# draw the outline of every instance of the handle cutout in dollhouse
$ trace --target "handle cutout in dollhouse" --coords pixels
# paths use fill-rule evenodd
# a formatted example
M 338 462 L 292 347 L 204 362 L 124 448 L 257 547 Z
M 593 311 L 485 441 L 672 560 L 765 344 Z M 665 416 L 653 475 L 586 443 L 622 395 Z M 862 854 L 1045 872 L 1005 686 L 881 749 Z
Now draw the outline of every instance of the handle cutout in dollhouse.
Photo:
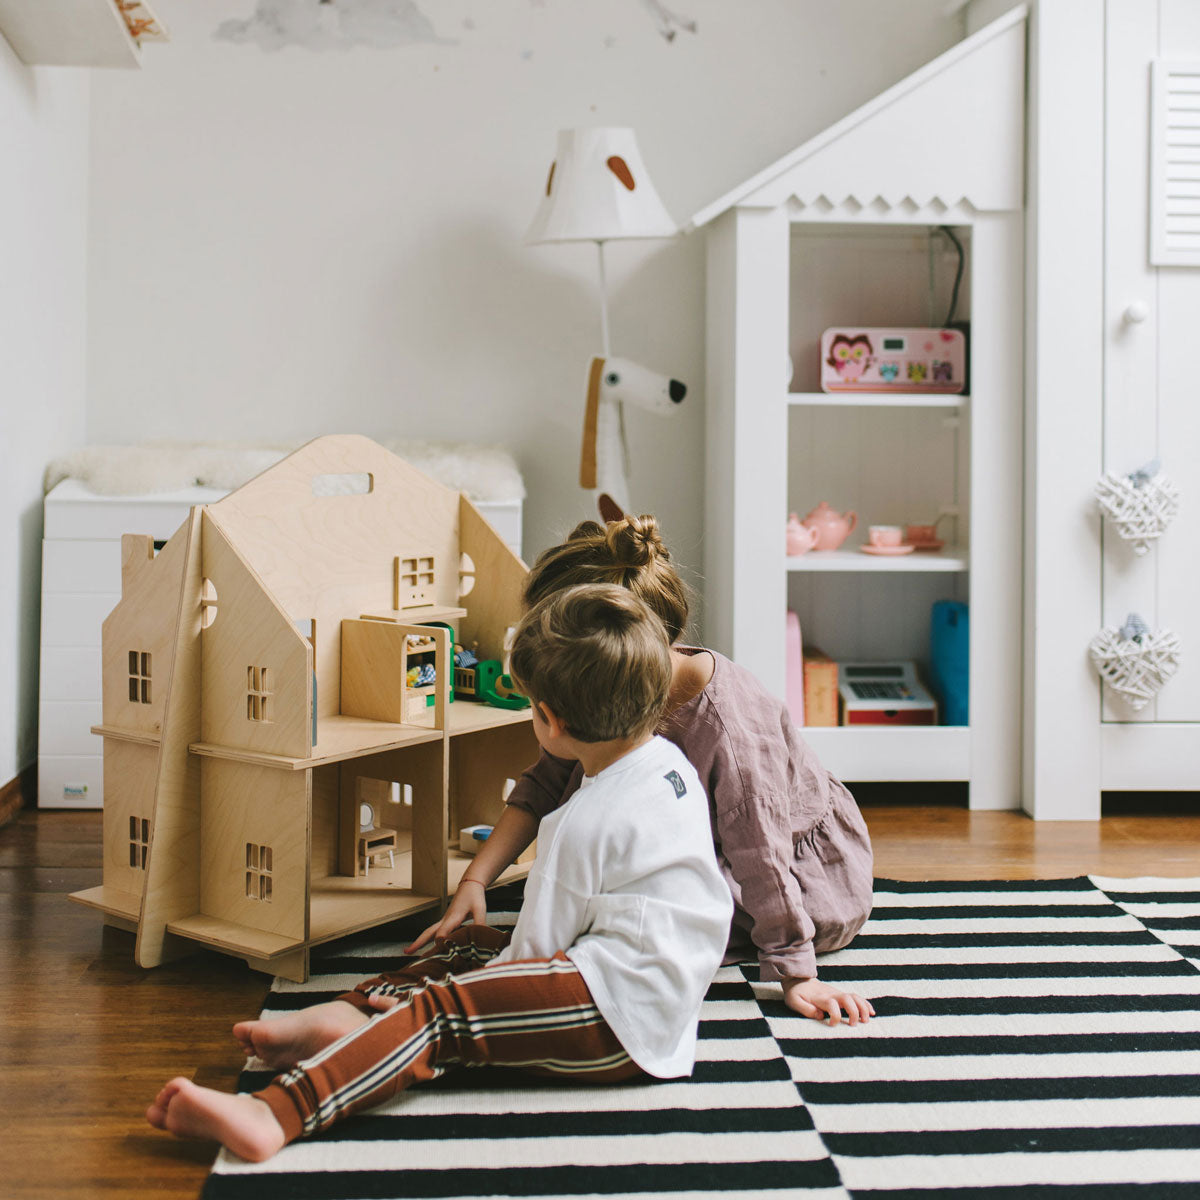
M 363 472 L 321 474 L 313 476 L 311 482 L 312 495 L 319 497 L 331 497 L 370 494 L 374 489 L 374 478 L 371 473 Z

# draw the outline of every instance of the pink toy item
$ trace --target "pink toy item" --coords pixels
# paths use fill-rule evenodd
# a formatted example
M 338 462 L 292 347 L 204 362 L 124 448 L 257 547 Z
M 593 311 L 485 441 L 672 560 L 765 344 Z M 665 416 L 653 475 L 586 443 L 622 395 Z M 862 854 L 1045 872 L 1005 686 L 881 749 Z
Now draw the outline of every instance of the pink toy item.
M 961 330 L 940 328 L 842 328 L 826 329 L 821 338 L 821 388 L 826 392 L 962 393 L 966 384 L 966 341 Z
M 857 524 L 857 514 L 851 511 L 843 515 L 838 513 L 823 500 L 818 506 L 809 512 L 802 523 L 817 532 L 814 548 L 820 550 L 833 550 L 838 548 Z
M 786 532 L 786 547 L 788 557 L 794 557 L 802 555 L 815 546 L 818 540 L 818 534 L 817 530 L 801 522 L 797 514 L 793 512 L 789 514 Z
M 874 547 L 896 547 L 902 544 L 902 531 L 899 526 L 883 525 L 871 525 L 868 531 L 868 540 L 870 545 Z

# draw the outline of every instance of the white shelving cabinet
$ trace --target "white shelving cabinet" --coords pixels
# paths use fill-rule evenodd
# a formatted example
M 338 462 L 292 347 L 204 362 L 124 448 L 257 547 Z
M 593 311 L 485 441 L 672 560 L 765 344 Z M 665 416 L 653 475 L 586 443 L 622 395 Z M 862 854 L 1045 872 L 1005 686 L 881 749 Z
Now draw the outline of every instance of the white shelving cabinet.
M 1022 6 L 989 25 L 694 217 L 691 226 L 705 229 L 708 250 L 706 635 L 709 642 L 749 668 L 782 698 L 785 689 L 784 614 L 789 606 L 800 610 L 803 635 L 837 658 L 928 658 L 930 604 L 943 595 L 968 601 L 971 615 L 969 727 L 804 730 L 828 767 L 846 780 L 967 780 L 972 809 L 1020 806 L 1021 589 L 1023 218 L 1025 10 Z M 945 312 L 927 311 L 931 230 L 953 226 L 968 255 L 958 313 L 970 319 L 971 396 L 828 395 L 783 391 L 783 360 L 790 355 L 797 389 L 818 385 L 816 343 L 827 325 L 940 325 Z M 842 550 L 788 558 L 782 549 L 787 511 L 805 511 L 820 501 L 858 512 L 861 525 Z M 857 552 L 867 524 L 928 522 L 948 508 L 956 527 L 942 552 L 883 559 Z

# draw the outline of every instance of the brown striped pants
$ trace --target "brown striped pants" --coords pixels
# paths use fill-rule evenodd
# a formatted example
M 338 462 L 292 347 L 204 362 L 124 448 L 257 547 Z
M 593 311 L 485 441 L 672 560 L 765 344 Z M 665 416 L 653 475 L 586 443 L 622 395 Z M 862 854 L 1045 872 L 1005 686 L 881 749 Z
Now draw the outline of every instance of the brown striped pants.
M 373 1013 L 366 998 L 371 991 L 400 996 L 400 1003 L 276 1079 L 256 1095 L 268 1104 L 289 1141 L 318 1131 L 351 1114 L 378 1105 L 414 1083 L 434 1079 L 454 1065 L 515 1067 L 535 1074 L 591 1084 L 623 1081 L 641 1074 L 598 1011 L 578 969 L 560 952 L 550 959 L 516 961 L 486 967 L 508 942 L 510 934 L 481 925 L 466 925 L 436 942 L 434 950 L 398 972 L 367 981 L 339 998 Z

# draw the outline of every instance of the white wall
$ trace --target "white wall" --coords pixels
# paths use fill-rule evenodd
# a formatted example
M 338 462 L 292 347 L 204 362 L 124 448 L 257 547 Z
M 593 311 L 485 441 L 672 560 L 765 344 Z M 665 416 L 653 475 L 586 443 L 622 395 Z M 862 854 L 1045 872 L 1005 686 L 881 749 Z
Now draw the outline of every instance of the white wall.
M 0 561 L 5 567 L 0 573 L 0 785 L 9 781 L 36 758 L 37 681 L 42 509 L 42 473 L 46 460 L 84 442 L 84 390 L 88 75 L 77 71 L 24 66 L 0 36 Z
M 88 440 L 299 438 L 332 431 L 502 442 L 514 450 L 530 487 L 524 543 L 530 557 L 587 514 L 577 478 L 585 366 L 599 342 L 593 248 L 521 246 L 546 176 L 558 128 L 584 124 L 632 124 L 659 193 L 679 221 L 960 39 L 963 18 L 946 16 L 943 0 L 672 0 L 672 8 L 699 22 L 669 43 L 655 30 L 647 0 L 417 0 L 438 35 L 456 42 L 322 52 L 290 47 L 272 53 L 212 37 L 222 20 L 248 17 L 254 0 L 155 0 L 174 40 L 146 50 L 143 72 L 96 74 L 92 94 Z M 695 237 L 668 243 L 624 243 L 608 248 L 613 350 L 688 381 L 693 392 L 674 420 L 633 412 L 633 506 L 656 512 L 684 565 L 702 561 L 704 241 Z

